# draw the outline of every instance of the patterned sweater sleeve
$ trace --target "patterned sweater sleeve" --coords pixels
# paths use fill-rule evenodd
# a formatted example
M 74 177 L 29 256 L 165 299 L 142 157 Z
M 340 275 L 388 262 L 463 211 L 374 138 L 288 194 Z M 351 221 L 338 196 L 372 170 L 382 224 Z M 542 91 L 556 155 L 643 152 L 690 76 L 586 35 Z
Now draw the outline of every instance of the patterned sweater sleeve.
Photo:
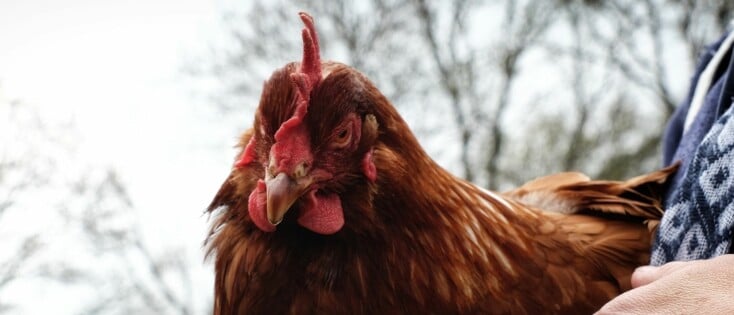
M 734 225 L 734 121 L 731 106 L 734 94 L 734 65 L 730 46 L 721 44 L 728 35 L 704 50 L 692 82 L 689 97 L 672 117 L 664 136 L 664 163 L 669 164 L 681 160 L 682 166 L 669 188 L 665 203 L 666 211 L 657 232 L 651 259 L 652 265 L 660 265 L 673 260 L 688 260 L 709 258 L 730 252 Z M 696 84 L 703 69 L 709 67 L 715 67 L 715 74 L 710 85 L 705 87 L 705 98 L 690 127 L 684 131 L 682 122 L 689 113 L 690 103 L 696 88 L 702 88 Z M 712 57 L 718 51 L 726 56 L 717 64 L 711 64 Z

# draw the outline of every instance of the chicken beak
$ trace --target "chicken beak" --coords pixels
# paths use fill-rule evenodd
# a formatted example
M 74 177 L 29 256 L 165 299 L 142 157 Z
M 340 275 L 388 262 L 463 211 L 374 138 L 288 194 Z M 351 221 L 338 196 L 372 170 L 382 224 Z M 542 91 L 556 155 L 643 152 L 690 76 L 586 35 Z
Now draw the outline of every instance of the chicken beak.
M 307 191 L 310 186 L 311 182 L 308 176 L 294 180 L 285 173 L 279 173 L 278 175 L 265 181 L 267 198 L 267 219 L 271 224 L 276 225 L 280 223 L 290 207 L 294 204 L 297 199 Z

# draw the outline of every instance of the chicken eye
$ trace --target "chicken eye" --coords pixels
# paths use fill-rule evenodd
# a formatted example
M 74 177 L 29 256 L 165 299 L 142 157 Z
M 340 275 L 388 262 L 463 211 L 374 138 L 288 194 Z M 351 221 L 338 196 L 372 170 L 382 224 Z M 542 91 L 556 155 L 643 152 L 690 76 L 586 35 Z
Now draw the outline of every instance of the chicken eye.
M 349 144 L 351 140 L 351 128 L 347 127 L 339 131 L 338 132 L 331 145 L 335 148 L 343 148 L 349 145 Z

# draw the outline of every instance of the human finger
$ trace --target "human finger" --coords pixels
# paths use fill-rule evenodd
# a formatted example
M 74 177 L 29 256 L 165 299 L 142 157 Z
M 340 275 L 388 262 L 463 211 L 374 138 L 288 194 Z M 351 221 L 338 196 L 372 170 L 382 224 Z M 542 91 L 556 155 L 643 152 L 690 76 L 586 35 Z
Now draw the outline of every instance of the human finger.
M 680 261 L 667 263 L 661 266 L 646 266 L 638 267 L 633 273 L 631 277 L 631 284 L 633 288 L 636 288 L 648 284 L 674 272 L 687 267 L 694 262 L 690 261 L 682 262 Z

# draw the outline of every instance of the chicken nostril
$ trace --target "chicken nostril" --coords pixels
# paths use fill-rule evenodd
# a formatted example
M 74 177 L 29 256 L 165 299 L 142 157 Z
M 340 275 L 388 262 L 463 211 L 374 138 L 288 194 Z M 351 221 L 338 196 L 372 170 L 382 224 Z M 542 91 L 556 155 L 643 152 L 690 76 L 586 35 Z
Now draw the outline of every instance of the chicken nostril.
M 293 174 L 295 178 L 300 178 L 305 176 L 307 172 L 309 165 L 307 162 L 302 162 L 296 167 Z

